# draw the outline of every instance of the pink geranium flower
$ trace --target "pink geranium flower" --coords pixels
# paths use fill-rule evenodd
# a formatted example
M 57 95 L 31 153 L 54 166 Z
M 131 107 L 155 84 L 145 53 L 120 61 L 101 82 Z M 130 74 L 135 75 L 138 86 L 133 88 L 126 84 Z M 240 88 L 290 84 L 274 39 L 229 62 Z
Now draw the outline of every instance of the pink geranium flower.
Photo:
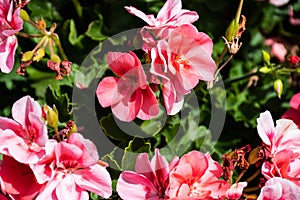
M 47 146 L 49 151 L 46 157 L 36 164 L 32 168 L 39 182 L 42 183 L 47 182 L 36 199 L 38 200 L 51 199 L 56 199 L 60 200 L 67 199 L 84 199 L 88 200 L 89 196 L 87 190 L 99 195 L 102 197 L 107 198 L 112 194 L 111 179 L 109 174 L 106 169 L 98 164 L 98 159 L 99 159 L 96 147 L 90 140 L 85 139 L 78 133 L 73 133 L 68 140 L 58 143 L 52 142 Z
M 285 56 L 286 56 L 288 52 L 284 44 L 279 39 L 275 38 L 270 38 L 265 41 L 265 45 L 266 45 L 271 47 L 270 52 L 272 56 L 277 58 L 280 62 L 284 62 L 285 60 Z
M 150 72 L 162 79 L 165 104 L 168 114 L 176 114 L 181 108 L 184 95 L 188 93 L 198 84 L 199 80 L 210 81 L 214 80 L 214 73 L 216 66 L 214 61 L 211 56 L 213 45 L 212 40 L 204 33 L 199 31 L 192 25 L 187 24 L 178 27 L 170 33 L 168 40 L 159 40 L 156 48 L 152 48 L 151 53 L 151 60 L 152 60 Z
M 5 141 L 0 144 L 0 153 L 11 156 L 19 162 L 32 164 L 37 163 L 39 159 L 43 157 L 45 153 L 44 147 L 48 139 L 47 130 L 45 123 L 41 119 L 42 115 L 42 111 L 40 105 L 29 96 L 25 96 L 14 103 L 12 107 L 12 115 L 13 119 L 2 117 L 0 117 L 0 141 Z
M 290 119 L 294 121 L 298 126 L 299 129 L 300 127 L 300 93 L 298 93 L 294 95 L 290 101 L 290 109 L 289 109 L 283 114 L 281 118 L 288 119 Z
M 281 119 L 276 121 L 276 127 L 274 127 L 274 123 L 271 114 L 267 111 L 261 114 L 257 121 L 259 122 L 257 127 L 259 136 L 260 136 L 263 142 L 264 154 L 264 162 L 262 166 L 262 174 L 268 179 L 275 177 L 281 177 L 289 179 L 295 183 L 300 185 L 300 162 L 299 158 L 300 140 L 300 131 L 296 125 L 291 120 L 285 119 Z
M 22 29 L 23 22 L 21 18 L 20 17 L 20 8 L 15 9 L 14 11 L 13 5 L 13 1 L 9 0 L 0 0 L 0 25 L 1 23 L 0 30 L 0 70 L 5 73 L 9 73 L 12 69 L 14 64 L 14 59 L 15 51 L 17 47 L 17 40 L 15 36 L 13 35 Z
M 3 186 L 2 190 L 6 193 L 10 195 L 14 199 L 22 200 L 33 199 L 39 192 L 42 186 L 42 185 L 38 184 L 36 179 L 31 169 L 28 165 L 17 162 L 16 160 L 11 157 L 4 155 L 3 158 L 2 162 L 0 166 L 0 176 L 3 182 Z
M 300 194 L 300 187 L 289 180 L 277 177 L 268 180 L 262 188 L 257 200 L 295 200 L 299 198 Z
M 181 25 L 186 24 L 190 24 L 196 21 L 199 17 L 197 13 L 198 12 L 182 9 L 182 4 L 181 0 L 167 0 L 166 2 L 158 13 L 156 19 L 153 14 L 147 15 L 141 11 L 131 6 L 129 7 L 125 7 L 128 12 L 140 18 L 145 21 L 148 25 L 142 28 L 141 34 L 145 43 L 143 45 L 143 49 L 147 51 L 149 50 L 149 48 L 155 44 L 157 39 L 162 39 L 168 37 L 170 31 L 175 28 Z
M 107 56 L 107 62 L 112 71 L 117 74 L 121 78 L 109 77 L 105 77 L 99 84 L 96 92 L 98 99 L 99 103 L 104 107 L 112 106 L 112 111 L 116 117 L 123 121 L 131 121 L 137 117 L 141 119 L 146 120 L 150 119 L 158 115 L 159 111 L 158 103 L 153 91 L 151 89 L 147 82 L 145 73 L 140 61 L 136 55 L 132 52 L 128 53 L 109 52 Z
M 145 199 L 149 200 L 168 199 L 169 173 L 177 163 L 178 159 L 176 156 L 169 164 L 163 156 L 161 156 L 158 149 L 155 150 L 155 155 L 150 162 L 148 154 L 144 153 L 140 154 L 137 158 L 135 168 L 135 172 L 131 171 L 123 171 L 120 176 L 117 183 L 117 191 L 120 197 L 125 200 L 130 200 L 134 199 L 137 200 L 141 200 Z
M 218 199 L 225 199 L 226 192 L 230 187 L 229 183 L 223 180 L 219 180 L 221 176 L 223 171 L 221 166 L 217 162 L 212 159 L 208 153 L 204 154 L 198 151 L 192 151 L 183 156 L 179 161 L 178 165 L 174 168 L 170 174 L 170 184 L 169 197 L 172 199 L 191 199 L 195 200 Z

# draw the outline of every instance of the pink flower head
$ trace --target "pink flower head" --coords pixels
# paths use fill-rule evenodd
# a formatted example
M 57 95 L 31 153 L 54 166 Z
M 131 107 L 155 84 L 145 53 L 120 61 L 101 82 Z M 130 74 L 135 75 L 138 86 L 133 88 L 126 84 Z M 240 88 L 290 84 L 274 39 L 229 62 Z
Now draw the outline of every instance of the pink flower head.
M 136 55 L 132 52 L 128 53 L 109 52 L 106 58 L 109 66 L 113 72 L 117 74 L 121 78 L 109 77 L 105 77 L 99 84 L 96 92 L 98 99 L 99 103 L 104 107 L 112 106 L 112 111 L 116 117 L 123 121 L 131 121 L 137 117 L 141 119 L 146 120 L 150 119 L 156 116 L 159 112 L 159 108 L 157 100 L 154 93 L 151 89 L 147 82 L 145 73 L 140 61 Z
M 299 129 L 300 127 L 300 93 L 297 93 L 291 98 L 290 103 L 290 109 L 285 112 L 282 116 L 282 118 L 286 119 L 290 119 L 294 121 L 298 126 Z
M 170 187 L 169 194 L 170 198 L 177 199 L 191 199 L 195 200 L 218 199 L 225 199 L 226 193 L 230 186 L 227 182 L 223 180 L 219 180 L 222 174 L 222 167 L 215 161 L 211 158 L 209 154 L 204 154 L 198 151 L 192 151 L 183 156 L 179 161 L 178 165 L 174 168 L 170 174 Z
M 140 154 L 137 158 L 135 168 L 136 172 L 128 171 L 123 171 L 120 176 L 117 183 L 117 191 L 120 197 L 125 200 L 133 200 L 131 199 L 140 200 L 146 199 L 153 200 L 164 199 L 168 199 L 169 174 L 172 169 L 176 166 L 178 160 L 177 156 L 168 164 L 167 160 L 162 156 L 160 154 L 158 149 L 155 150 L 155 155 L 150 162 L 148 154 L 144 153 Z
M 214 73 L 216 66 L 214 61 L 211 56 L 213 45 L 212 40 L 204 33 L 199 31 L 192 25 L 183 25 L 178 27 L 170 33 L 168 40 L 159 40 L 156 48 L 152 48 L 151 53 L 151 60 L 152 60 L 150 72 L 162 79 L 165 104 L 168 114 L 176 114 L 181 108 L 184 95 L 188 93 L 198 84 L 199 80 L 210 81 L 214 80 Z
M 11 157 L 4 155 L 3 158 L 2 162 L 0 166 L 0 176 L 3 182 L 4 190 L 5 193 L 7 193 L 15 199 L 25 200 L 28 199 L 34 199 L 34 198 L 39 192 L 42 186 L 42 185 L 38 184 L 34 175 L 30 167 L 29 166 L 18 162 L 14 159 Z
M 20 17 L 20 7 L 15 10 L 13 8 L 13 1 L 9 0 L 0 0 L 0 25 L 1 23 L 0 30 L 0 67 L 1 71 L 5 73 L 9 73 L 12 69 L 14 64 L 14 59 L 15 51 L 17 47 L 17 40 L 15 36 L 13 35 L 22 29 L 23 22 L 21 18 Z
M 227 199 L 236 200 L 240 199 L 241 196 L 244 188 L 247 186 L 247 182 L 237 182 L 239 183 L 235 183 L 226 191 L 226 195 Z
M 48 153 L 46 157 L 34 166 L 33 165 L 33 170 L 39 182 L 47 181 L 47 182 L 40 194 L 36 198 L 37 200 L 52 199 L 56 199 L 60 200 L 67 199 L 84 199 L 88 200 L 89 196 L 87 190 L 99 195 L 102 197 L 107 198 L 112 194 L 111 181 L 110 175 L 103 166 L 98 165 L 98 155 L 96 147 L 90 140 L 85 139 L 78 133 L 73 133 L 67 141 L 63 141 L 59 143 L 48 145 L 54 151 Z
M 149 50 L 149 48 L 155 44 L 157 39 L 162 39 L 168 37 L 170 31 L 175 28 L 184 24 L 191 24 L 199 18 L 198 14 L 194 11 L 190 11 L 188 10 L 182 9 L 182 4 L 181 0 L 167 0 L 164 5 L 158 13 L 156 19 L 153 14 L 147 15 L 141 11 L 131 6 L 129 7 L 125 7 L 129 13 L 138 17 L 145 21 L 148 25 L 142 28 L 141 34 L 145 43 L 143 45 L 143 49 L 147 51 Z
M 14 120 L 4 117 L 0 117 L 0 141 L 5 141 L 0 144 L 0 152 L 6 155 L 12 156 L 12 157 L 19 162 L 32 164 L 37 163 L 39 159 L 43 157 L 45 153 L 44 147 L 48 139 L 47 130 L 46 126 L 42 120 L 42 111 L 40 105 L 29 96 L 25 96 L 20 99 L 13 104 L 12 109 L 12 116 Z
M 299 186 L 288 180 L 282 178 L 276 177 L 273 178 L 268 180 L 262 188 L 257 200 L 295 200 L 299 198 L 300 194 L 300 190 Z
M 125 7 L 126 9 L 129 13 L 138 17 L 145 21 L 148 25 L 147 27 L 155 27 L 157 28 L 167 26 L 179 26 L 183 24 L 193 23 L 195 21 L 199 18 L 198 14 L 194 11 L 190 11 L 188 10 L 182 9 L 182 4 L 181 0 L 167 0 L 159 12 L 156 18 L 151 14 L 152 15 L 147 15 L 145 14 L 141 11 L 131 6 L 129 7 Z
M 270 38 L 265 41 L 265 45 L 269 46 L 271 47 L 270 52 L 271 50 L 271 55 L 277 58 L 280 62 L 284 62 L 285 61 L 285 57 L 287 54 L 288 53 L 286 47 L 285 48 L 284 43 L 281 42 L 277 39 Z

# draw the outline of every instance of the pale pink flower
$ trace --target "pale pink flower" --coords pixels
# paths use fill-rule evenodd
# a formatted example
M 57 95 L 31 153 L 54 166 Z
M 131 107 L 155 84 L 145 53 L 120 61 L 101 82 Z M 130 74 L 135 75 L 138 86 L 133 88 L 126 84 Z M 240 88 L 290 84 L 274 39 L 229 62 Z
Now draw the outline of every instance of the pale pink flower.
M 226 191 L 226 195 L 227 199 L 236 200 L 240 199 L 241 196 L 244 188 L 247 186 L 247 182 L 237 182 L 239 183 L 235 183 Z
M 43 157 L 45 153 L 44 147 L 48 139 L 47 128 L 45 124 L 42 120 L 42 111 L 40 106 L 38 102 L 34 101 L 30 96 L 25 96 L 20 99 L 13 104 L 12 109 L 12 115 L 13 119 L 2 117 L 0 117 L 0 141 L 5 141 L 0 144 L 0 153 L 11 156 L 19 162 L 32 164 L 37 163 L 39 159 Z
M 17 47 L 17 38 L 13 35 L 22 29 L 23 22 L 21 18 L 20 17 L 20 8 L 15 9 L 14 11 L 13 5 L 13 1 L 11 0 L 0 0 L 0 55 L 0 70 L 5 73 L 9 73 L 12 69 L 14 64 L 14 59 L 15 51 Z
M 170 33 L 168 40 L 159 40 L 156 48 L 151 48 L 151 65 L 150 72 L 162 80 L 163 86 L 163 92 L 167 113 L 171 115 L 177 113 L 181 108 L 183 100 L 183 96 L 185 95 L 198 84 L 199 80 L 208 81 L 214 80 L 214 73 L 216 66 L 214 61 L 211 56 L 213 45 L 212 41 L 209 36 L 202 32 L 200 32 L 192 25 L 187 24 L 178 27 Z
M 153 14 L 147 15 L 141 11 L 131 6 L 129 7 L 125 7 L 128 12 L 140 18 L 145 21 L 148 25 L 142 28 L 141 32 L 143 39 L 145 43 L 143 46 L 143 50 L 149 50 L 148 45 L 153 46 L 151 45 L 156 44 L 155 40 L 168 37 L 170 31 L 178 26 L 185 24 L 190 24 L 196 21 L 199 17 L 197 12 L 184 9 L 182 9 L 182 4 L 181 0 L 167 0 L 166 2 L 158 13 L 156 19 Z
M 285 47 L 284 43 L 281 42 L 276 39 L 275 39 L 270 38 L 265 41 L 265 45 L 266 45 L 271 47 L 270 52 L 272 56 L 277 58 L 280 62 L 284 62 L 285 60 L 285 56 L 286 56 L 288 52 L 286 48 Z
M 290 108 L 280 117 L 285 119 L 289 119 L 293 120 L 297 125 L 299 129 L 300 127 L 300 93 L 297 93 L 291 98 L 290 103 Z
M 277 177 L 268 180 L 262 188 L 257 200 L 295 200 L 299 199 L 300 195 L 300 187 L 289 180 Z
M 290 1 L 288 0 L 269 0 L 269 2 L 273 5 L 278 7 L 286 4 Z
M 152 15 L 147 15 L 145 14 L 141 11 L 131 6 L 129 7 L 125 7 L 129 13 L 138 17 L 145 21 L 149 26 L 150 27 L 161 27 L 169 25 L 170 26 L 179 26 L 183 24 L 192 23 L 197 20 L 199 16 L 198 15 L 195 11 L 191 11 L 183 9 L 182 8 L 182 4 L 181 0 L 167 0 L 166 2 L 159 12 L 156 18 L 151 14 Z
M 269 111 L 265 111 L 265 112 L 260 114 L 260 116 L 257 120 L 258 125 L 257 126 L 258 133 L 264 144 L 268 146 L 270 155 L 272 156 L 275 152 L 282 150 L 288 149 L 293 151 L 293 149 L 297 150 L 300 146 L 299 147 L 300 142 L 296 141 L 300 138 L 300 131 L 295 123 L 291 120 L 285 119 L 281 119 L 276 121 L 276 126 L 275 128 L 274 123 L 271 115 Z
M 117 191 L 120 197 L 125 200 L 133 200 L 131 199 L 140 200 L 145 200 L 143 199 L 151 200 L 168 199 L 169 174 L 172 169 L 176 166 L 178 160 L 177 156 L 168 164 L 167 160 L 162 156 L 160 154 L 158 149 L 155 150 L 155 155 L 150 162 L 149 158 L 147 153 L 143 153 L 138 156 L 136 162 L 135 168 L 135 172 L 131 171 L 123 171 L 120 176 L 117 183 Z
M 174 168 L 170 174 L 170 182 L 169 197 L 172 199 L 192 199 L 196 200 L 217 199 L 225 199 L 226 195 L 226 191 L 230 188 L 230 184 L 223 180 L 220 180 L 223 170 L 219 163 L 213 160 L 208 153 L 204 154 L 198 151 L 191 151 L 180 158 L 178 165 Z
M 11 157 L 9 156 L 4 155 L 3 158 L 2 162 L 0 166 L 0 176 L 3 182 L 2 190 L 4 190 L 3 192 L 8 194 L 15 199 L 21 200 L 34 199 L 34 198 L 39 192 L 42 186 L 42 185 L 38 184 L 36 179 L 31 169 L 28 165 L 21 163 L 20 163 Z
M 99 103 L 104 107 L 112 106 L 112 111 L 117 118 L 123 121 L 132 121 L 137 117 L 141 119 L 146 120 L 150 119 L 158 115 L 159 111 L 158 103 L 154 93 L 151 89 L 149 85 L 147 84 L 146 75 L 139 59 L 133 52 L 128 53 L 112 52 L 107 53 L 107 62 L 109 66 L 114 73 L 121 78 L 111 77 L 105 77 L 99 84 L 96 92 L 98 99 Z
M 89 140 L 85 139 L 78 133 L 73 133 L 68 140 L 57 143 L 53 142 L 48 147 L 49 152 L 46 157 L 34 166 L 32 168 L 39 182 L 47 182 L 36 199 L 38 200 L 51 199 L 56 199 L 60 200 L 69 199 L 84 199 L 88 200 L 89 196 L 87 190 L 99 195 L 102 197 L 107 198 L 112 194 L 111 178 L 108 172 L 104 167 L 99 165 L 98 162 L 99 156 L 95 145 Z M 51 148 L 53 151 L 51 154 Z
M 300 185 L 300 162 L 299 158 L 300 140 L 300 131 L 294 122 L 290 120 L 286 119 L 281 119 L 276 121 L 276 127 L 274 127 L 274 123 L 271 114 L 267 111 L 261 114 L 257 121 L 259 122 L 257 127 L 259 136 L 260 136 L 263 142 L 264 154 L 264 162 L 262 166 L 262 174 L 268 179 L 275 177 L 282 177 L 290 180 L 299 185 Z

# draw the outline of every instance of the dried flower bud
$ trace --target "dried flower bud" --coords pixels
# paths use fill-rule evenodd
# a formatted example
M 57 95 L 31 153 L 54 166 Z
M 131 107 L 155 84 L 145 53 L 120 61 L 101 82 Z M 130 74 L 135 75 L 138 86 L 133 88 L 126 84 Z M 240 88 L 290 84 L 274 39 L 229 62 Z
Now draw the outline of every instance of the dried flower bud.
M 61 66 L 62 66 L 60 70 L 61 74 L 61 75 L 65 76 L 69 76 L 70 75 L 72 62 L 65 60 L 61 62 Z
M 43 18 L 40 20 L 37 19 L 35 20 L 36 24 L 40 30 L 45 30 L 46 28 L 46 23 L 44 19 Z
M 281 98 L 281 96 L 283 89 L 283 84 L 281 79 L 278 79 L 274 81 L 274 89 L 276 92 L 278 97 Z

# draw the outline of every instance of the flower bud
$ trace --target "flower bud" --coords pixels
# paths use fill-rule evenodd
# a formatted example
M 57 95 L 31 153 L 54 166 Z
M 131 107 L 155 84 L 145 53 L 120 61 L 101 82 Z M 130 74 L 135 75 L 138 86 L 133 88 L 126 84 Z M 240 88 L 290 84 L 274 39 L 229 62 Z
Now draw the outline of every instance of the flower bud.
M 21 9 L 20 12 L 20 16 L 23 21 L 30 21 L 30 18 L 27 12 L 23 9 Z
M 263 50 L 262 51 L 262 56 L 264 63 L 268 64 L 269 65 L 270 64 L 270 60 L 271 58 L 269 53 Z
M 37 61 L 38 62 L 44 57 L 45 53 L 46 52 L 42 49 L 38 49 L 33 58 L 33 61 Z
M 34 52 L 32 51 L 29 51 L 25 52 L 22 56 L 21 60 L 22 62 L 26 62 L 32 60 L 32 58 L 34 54 Z
M 238 21 L 235 19 L 233 19 L 226 30 L 225 35 L 226 38 L 229 42 L 233 40 L 236 36 L 238 31 L 239 25 Z
M 48 121 L 47 122 L 47 126 L 48 125 L 53 128 L 57 128 L 58 124 L 58 112 L 55 106 L 56 105 L 53 105 L 53 109 L 50 107 L 46 105 L 45 106 L 44 105 L 42 109 L 43 111 L 43 116 L 44 120 Z
M 56 63 L 60 63 L 61 61 L 58 55 L 54 54 L 52 55 L 51 56 L 51 61 L 55 62 Z
M 270 72 L 271 71 L 273 71 L 269 68 L 270 67 L 264 66 L 260 68 L 259 71 L 260 72 L 266 74 Z
M 254 148 L 250 153 L 248 159 L 248 161 L 250 165 L 254 164 L 258 161 L 261 160 L 261 156 L 260 158 L 259 153 L 260 148 L 258 147 Z
M 300 58 L 298 56 L 294 55 L 293 55 L 289 57 L 289 60 L 290 64 L 295 65 L 300 61 Z
M 40 20 L 36 19 L 35 21 L 37 26 L 40 30 L 45 30 L 46 28 L 46 23 L 44 19 L 43 18 Z
M 278 97 L 281 98 L 281 96 L 283 89 L 283 84 L 281 79 L 278 79 L 274 81 L 274 89 L 276 92 Z

